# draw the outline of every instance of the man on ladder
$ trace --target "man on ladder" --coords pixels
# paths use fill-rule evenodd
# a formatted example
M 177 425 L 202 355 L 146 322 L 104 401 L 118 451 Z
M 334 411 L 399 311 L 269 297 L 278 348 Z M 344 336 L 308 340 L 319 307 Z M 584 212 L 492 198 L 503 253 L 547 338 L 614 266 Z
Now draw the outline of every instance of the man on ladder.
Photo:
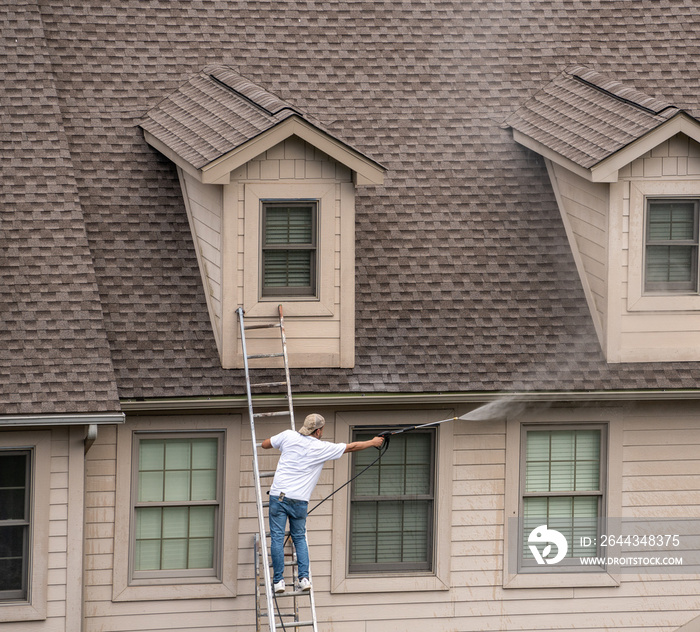
M 309 577 L 309 558 L 305 532 L 309 499 L 317 483 L 325 461 L 338 459 L 345 453 L 358 451 L 373 447 L 380 448 L 385 440 L 379 436 L 367 441 L 335 444 L 321 441 L 325 420 L 320 414 L 312 414 L 307 416 L 301 429 L 297 432 L 290 429 L 264 440 L 260 446 L 264 449 L 277 448 L 281 453 L 270 490 L 269 515 L 274 592 L 279 594 L 285 592 L 284 571 L 284 537 L 287 519 L 290 525 L 290 532 L 297 554 L 299 586 L 304 592 L 311 589 Z

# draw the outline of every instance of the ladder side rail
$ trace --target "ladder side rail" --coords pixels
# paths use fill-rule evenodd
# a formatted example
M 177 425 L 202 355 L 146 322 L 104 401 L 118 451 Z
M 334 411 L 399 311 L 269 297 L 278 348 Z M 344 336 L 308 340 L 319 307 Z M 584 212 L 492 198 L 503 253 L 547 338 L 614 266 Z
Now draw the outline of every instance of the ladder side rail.
M 316 613 L 314 592 L 313 583 L 313 578 L 311 570 L 311 565 L 309 565 L 309 579 L 311 583 L 311 588 L 309 592 L 309 603 L 311 615 L 311 619 L 313 632 L 318 632 L 318 626 Z M 308 548 L 308 536 L 306 531 L 305 536 L 307 543 L 307 550 Z
M 280 331 L 282 345 L 284 366 L 287 390 L 287 398 L 291 425 L 291 429 L 295 431 L 295 422 L 293 406 L 292 391 L 287 349 L 286 340 L 286 334 L 284 325 L 283 309 L 281 303 L 278 307 Z
M 253 457 L 253 464 L 259 532 L 263 543 L 265 542 L 266 533 L 262 500 L 262 491 L 260 483 L 260 474 L 258 462 L 257 445 L 249 369 L 246 346 L 243 310 L 240 306 L 237 310 L 239 318 L 241 336 L 242 354 L 243 354 L 249 417 L 250 422 Z M 274 605 L 267 547 L 261 545 L 263 574 L 264 574 L 269 626 L 271 632 L 275 632 L 276 628 L 274 616 Z

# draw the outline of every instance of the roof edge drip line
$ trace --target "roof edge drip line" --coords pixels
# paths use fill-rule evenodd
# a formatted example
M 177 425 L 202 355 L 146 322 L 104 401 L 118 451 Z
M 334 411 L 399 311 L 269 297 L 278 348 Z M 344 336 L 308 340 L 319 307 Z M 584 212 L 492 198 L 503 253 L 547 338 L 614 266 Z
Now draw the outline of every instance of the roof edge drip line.
M 414 405 L 419 404 L 432 405 L 483 404 L 505 398 L 526 403 L 559 402 L 601 403 L 635 401 L 700 400 L 700 389 L 687 390 L 599 391 L 541 391 L 509 392 L 421 393 L 417 394 L 403 393 L 337 394 L 320 395 L 304 394 L 295 395 L 295 403 L 299 406 L 345 406 L 352 407 L 361 406 Z M 245 395 L 229 397 L 152 399 L 144 400 L 125 399 L 120 402 L 125 413 L 144 413 L 161 411 L 236 410 L 247 408 L 247 401 Z M 287 399 L 281 394 L 255 396 L 256 405 L 273 407 L 283 404 Z
M 41 426 L 60 426 L 93 425 L 121 424 L 125 423 L 125 415 L 122 411 L 118 413 L 87 413 L 65 414 L 27 415 L 6 415 L 0 416 L 0 427 Z

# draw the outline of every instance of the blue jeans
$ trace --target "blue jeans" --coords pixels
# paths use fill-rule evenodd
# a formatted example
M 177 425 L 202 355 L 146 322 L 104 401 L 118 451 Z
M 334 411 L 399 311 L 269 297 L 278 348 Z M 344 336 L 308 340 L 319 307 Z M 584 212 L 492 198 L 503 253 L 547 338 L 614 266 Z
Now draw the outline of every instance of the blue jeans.
M 277 583 L 283 579 L 284 563 L 284 539 L 287 521 L 289 520 L 291 538 L 294 544 L 297 557 L 299 578 L 309 577 L 309 557 L 306 539 L 306 521 L 308 506 L 308 502 L 285 498 L 280 501 L 278 496 L 271 496 L 269 503 L 269 520 L 271 539 L 271 555 L 274 573 L 273 582 Z

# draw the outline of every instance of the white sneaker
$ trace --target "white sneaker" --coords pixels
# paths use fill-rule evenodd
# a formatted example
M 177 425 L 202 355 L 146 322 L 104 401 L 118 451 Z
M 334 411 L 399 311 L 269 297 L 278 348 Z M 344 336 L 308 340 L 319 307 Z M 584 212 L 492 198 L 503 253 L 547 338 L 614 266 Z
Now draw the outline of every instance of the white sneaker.
M 310 591 L 311 587 L 311 583 L 309 579 L 305 577 L 299 580 L 299 587 L 301 591 Z
M 283 579 L 278 582 L 274 584 L 273 589 L 275 594 L 280 594 L 285 592 L 285 588 L 286 588 L 284 579 Z

